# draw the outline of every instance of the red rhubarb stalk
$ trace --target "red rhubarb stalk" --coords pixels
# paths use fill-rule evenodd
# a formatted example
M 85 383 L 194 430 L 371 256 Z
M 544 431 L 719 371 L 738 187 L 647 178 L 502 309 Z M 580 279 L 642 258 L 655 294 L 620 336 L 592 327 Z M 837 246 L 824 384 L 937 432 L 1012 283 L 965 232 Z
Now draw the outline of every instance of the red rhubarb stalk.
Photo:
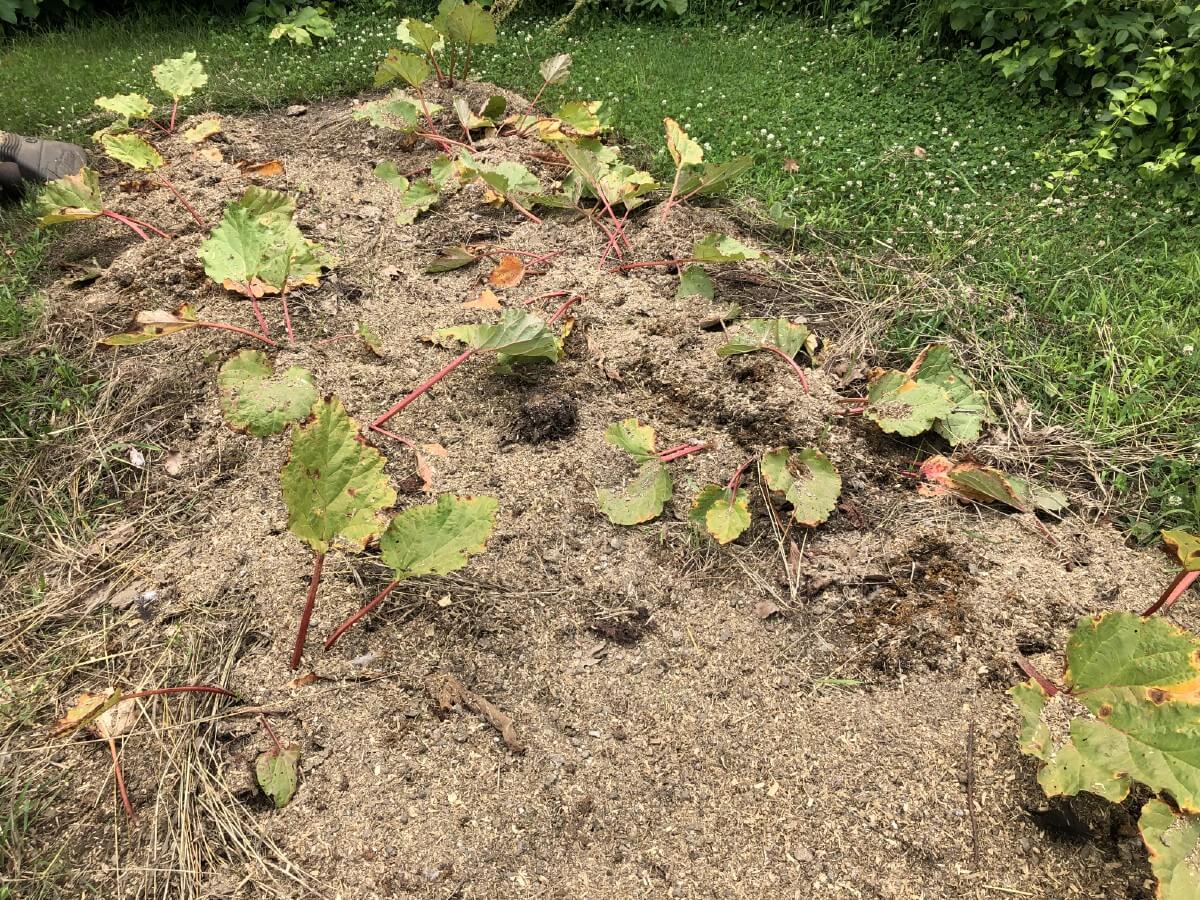
M 1034 666 L 1032 662 L 1019 652 L 1016 656 L 1017 662 L 1022 671 L 1037 683 L 1050 698 L 1059 693 L 1059 688 L 1055 685 Z
M 799 379 L 802 387 L 807 395 L 810 391 L 806 376 L 803 370 L 793 358 L 780 348 L 774 347 L 765 347 L 771 352 L 789 364 L 793 371 Z
M 1164 613 L 1171 608 L 1196 581 L 1200 576 L 1200 571 L 1184 571 L 1179 573 L 1154 604 L 1142 613 L 1142 617 L 1149 617 L 1161 609 Z
M 163 175 L 159 174 L 158 178 L 161 184 L 169 190 L 174 196 L 184 207 L 195 221 L 201 228 L 206 230 L 208 226 L 189 202 L 185 199 L 172 182 Z
M 386 599 L 395 587 L 399 584 L 399 580 L 393 580 L 387 585 L 367 604 L 340 624 L 330 635 L 327 639 L 324 646 L 326 650 L 332 648 L 342 635 L 373 610 Z
M 325 556 L 325 552 L 317 552 L 314 559 L 314 566 L 298 631 L 289 667 L 294 670 L 299 667 L 314 606 L 316 596 L 320 583 Z
M 136 817 L 127 793 L 115 739 L 110 734 L 107 739 L 114 766 L 114 774 L 116 783 L 123 806 L 127 816 L 131 820 L 135 821 Z
M 375 420 L 370 423 L 369 427 L 375 430 L 396 415 L 456 368 L 469 359 L 476 352 L 476 348 L 469 348 L 416 388 L 409 394 Z

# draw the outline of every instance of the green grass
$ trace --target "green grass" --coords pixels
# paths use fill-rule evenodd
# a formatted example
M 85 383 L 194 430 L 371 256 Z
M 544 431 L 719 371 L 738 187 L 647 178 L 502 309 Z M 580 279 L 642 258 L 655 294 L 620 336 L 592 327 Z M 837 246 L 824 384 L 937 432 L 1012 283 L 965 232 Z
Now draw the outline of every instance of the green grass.
M 1043 183 L 1061 154 L 1086 137 L 1086 115 L 1074 102 L 1040 102 L 1018 95 L 966 50 L 932 58 L 914 41 L 790 19 L 759 19 L 747 28 L 723 20 L 649 23 L 604 20 L 566 38 L 548 33 L 536 23 L 508 23 L 497 48 L 477 55 L 482 76 L 524 91 L 536 88 L 536 63 L 550 53 L 568 49 L 576 59 L 571 81 L 551 96 L 609 100 L 621 135 L 645 161 L 663 169 L 661 117 L 671 114 L 707 145 L 712 159 L 750 152 L 758 164 L 740 188 L 764 200 L 785 202 L 799 215 L 806 231 L 849 252 L 875 253 L 887 246 L 921 255 L 930 269 L 955 271 L 977 284 L 1015 294 L 1022 302 L 917 309 L 901 317 L 889 336 L 891 350 L 904 355 L 932 336 L 970 330 L 979 333 L 1010 362 L 1006 368 L 1048 423 L 1070 424 L 1103 448 L 1154 445 L 1166 450 L 1148 470 L 1153 492 L 1136 530 L 1200 524 L 1199 426 L 1200 320 L 1194 305 L 1200 290 L 1200 229 L 1190 209 L 1113 170 L 1088 175 L 1052 194 Z M 17 130 L 79 136 L 104 123 L 91 104 L 95 95 L 150 88 L 149 66 L 164 56 L 196 48 L 212 76 L 194 107 L 237 110 L 311 99 L 368 87 L 376 60 L 393 44 L 393 19 L 343 14 L 337 37 L 313 50 L 266 44 L 263 30 L 198 20 L 116 22 L 22 38 L 8 47 L 0 64 L 0 121 Z

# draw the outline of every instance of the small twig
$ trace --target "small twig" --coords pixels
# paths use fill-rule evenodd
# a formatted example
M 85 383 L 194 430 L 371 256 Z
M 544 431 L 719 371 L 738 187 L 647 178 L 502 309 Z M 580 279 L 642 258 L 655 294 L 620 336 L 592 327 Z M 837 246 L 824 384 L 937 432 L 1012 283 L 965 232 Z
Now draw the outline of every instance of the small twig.
M 979 840 L 978 825 L 974 799 L 975 787 L 975 724 L 973 720 L 968 725 L 966 755 L 966 794 L 968 815 L 971 831 L 972 853 L 972 865 L 974 869 L 979 869 Z

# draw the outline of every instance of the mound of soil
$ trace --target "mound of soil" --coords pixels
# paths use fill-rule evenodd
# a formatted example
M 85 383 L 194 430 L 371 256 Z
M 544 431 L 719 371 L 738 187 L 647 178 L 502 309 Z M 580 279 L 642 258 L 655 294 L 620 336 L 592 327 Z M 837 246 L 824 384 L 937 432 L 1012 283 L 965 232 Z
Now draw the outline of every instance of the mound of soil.
M 217 406 L 215 368 L 248 340 L 197 330 L 117 353 L 111 379 L 173 398 L 124 424 L 124 439 L 146 455 L 136 479 L 114 474 L 112 530 L 137 521 L 147 506 L 171 507 L 176 529 L 138 535 L 101 569 L 81 558 L 48 574 L 47 595 L 67 598 L 106 663 L 74 669 L 58 705 L 84 689 L 214 680 L 238 692 L 246 705 L 158 703 L 122 745 L 125 778 L 140 821 L 127 823 L 114 798 L 107 746 L 79 739 L 47 749 L 72 786 L 59 801 L 53 841 L 102 896 L 985 898 L 1147 897 L 1145 853 L 1122 808 L 1084 802 L 1049 809 L 1017 744 L 1014 717 L 1003 691 L 1022 677 L 1011 661 L 1018 647 L 1050 670 L 1078 616 L 1145 605 L 1169 572 L 1159 555 L 1129 550 L 1115 530 L 1073 518 L 1050 525 L 1056 548 L 1017 516 L 917 496 L 909 471 L 927 448 L 891 440 L 839 409 L 840 379 L 814 367 L 807 396 L 787 367 L 769 358 L 718 359 L 721 331 L 701 327 L 736 301 L 749 317 L 788 306 L 767 265 L 747 264 L 718 276 L 716 301 L 675 298 L 677 276 L 658 268 L 616 276 L 598 265 L 604 238 L 588 221 L 552 212 L 541 227 L 465 188 L 408 227 L 395 225 L 396 193 L 371 175 L 384 157 L 406 172 L 426 167 L 436 152 L 350 119 L 344 101 L 292 116 L 226 117 L 215 163 L 178 138 L 163 141 L 174 181 L 211 225 L 249 183 L 235 163 L 280 159 L 285 173 L 262 182 L 298 196 L 297 224 L 341 260 L 322 284 L 290 295 L 299 345 L 274 353 L 276 367 L 303 365 L 361 421 L 372 419 L 451 358 L 421 339 L 437 328 L 495 317 L 472 308 L 488 264 L 430 276 L 423 269 L 442 247 L 477 242 L 557 256 L 500 297 L 510 307 L 555 290 L 581 294 L 562 363 L 508 377 L 473 359 L 388 426 L 446 454 L 431 457 L 436 492 L 494 495 L 501 507 L 489 549 L 456 576 L 411 581 L 327 654 L 320 640 L 389 579 L 374 553 L 329 556 L 302 670 L 287 670 L 312 556 L 287 529 L 278 479 L 287 439 L 259 440 L 227 429 Z M 195 304 L 204 318 L 251 325 L 247 303 L 206 280 L 195 251 L 204 237 L 163 190 L 123 190 L 117 175 L 103 182 L 112 206 L 175 231 L 174 240 L 142 243 L 109 221 L 64 230 L 57 263 L 100 262 L 104 275 L 80 288 L 65 275 L 47 288 L 55 322 L 91 338 L 123 329 L 138 310 Z M 686 523 L 688 501 L 702 483 L 723 482 L 752 453 L 781 444 L 824 449 L 845 479 L 839 510 L 820 529 L 780 531 L 754 486 L 754 523 L 738 542 L 722 549 Z M 641 528 L 617 528 L 598 513 L 594 491 L 623 485 L 633 468 L 602 436 L 608 423 L 631 415 L 656 427 L 662 447 L 697 438 L 715 446 L 673 464 L 677 495 L 664 517 Z M 740 230 L 719 210 L 683 205 L 663 224 L 646 214 L 630 224 L 634 260 L 686 254 L 701 233 Z M 279 737 L 303 749 L 301 784 L 290 805 L 275 811 L 255 790 L 249 767 L 269 742 L 247 710 L 266 710 Z M 562 175 L 536 140 L 502 137 L 477 141 L 480 158 L 522 160 L 548 186 Z M 518 745 L 466 706 L 434 702 L 448 675 L 513 719 Z M 398 506 L 422 502 L 411 452 L 380 438 L 392 484 L 412 487 Z M 312 346 L 363 321 L 383 338 L 380 358 L 353 341 Z M 109 603 L 132 583 L 154 603 Z M 835 360 L 839 335 L 827 333 L 822 361 Z M 266 300 L 267 319 L 279 323 L 278 301 Z M 470 85 L 473 105 L 494 89 Z

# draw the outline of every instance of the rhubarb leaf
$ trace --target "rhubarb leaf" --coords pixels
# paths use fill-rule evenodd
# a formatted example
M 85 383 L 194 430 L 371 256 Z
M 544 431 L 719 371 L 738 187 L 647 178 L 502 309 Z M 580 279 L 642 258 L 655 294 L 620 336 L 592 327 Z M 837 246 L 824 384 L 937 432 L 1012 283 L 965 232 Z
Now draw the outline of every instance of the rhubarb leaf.
M 815 526 L 825 521 L 836 507 L 842 484 L 840 475 L 825 454 L 815 449 L 792 450 L 783 446 L 764 454 L 760 463 L 760 469 L 770 491 L 783 494 L 793 508 L 793 518 L 801 525 Z
M 357 423 L 348 415 L 338 398 L 330 397 L 316 403 L 310 420 L 304 427 L 293 429 L 289 459 L 281 474 L 284 501 L 288 511 L 288 527 L 295 535 L 308 543 L 315 553 L 324 553 L 335 544 L 359 551 L 383 529 L 380 511 L 394 504 L 397 494 L 388 483 L 383 470 L 385 460 L 378 450 L 362 441 Z
M 129 346 L 143 343 L 197 326 L 195 310 L 190 305 L 182 305 L 174 313 L 163 310 L 155 310 L 139 312 L 134 320 L 140 327 L 130 332 L 111 335 L 100 339 L 99 343 L 108 346 Z
M 753 167 L 753 158 L 749 156 L 742 156 L 724 163 L 707 163 L 697 172 L 685 173 L 678 186 L 677 193 L 678 197 L 699 196 L 706 196 L 723 190 L 738 177 Z
M 244 350 L 224 363 L 219 373 L 218 382 L 222 411 L 231 428 L 260 438 L 280 433 L 290 424 L 303 420 L 311 410 L 319 395 L 310 372 L 302 367 L 292 367 L 276 377 L 269 359 L 262 351 Z
M 468 46 L 496 44 L 497 39 L 496 27 L 491 15 L 480 6 L 474 3 L 464 3 L 449 10 L 445 17 L 445 27 L 447 36 L 454 41 Z
M 141 137 L 134 133 L 127 133 L 116 135 L 106 135 L 102 140 L 102 145 L 106 155 L 138 171 L 153 171 L 163 166 L 165 161 L 158 151 Z
M 625 451 L 640 465 L 648 461 L 658 459 L 655 449 L 656 433 L 651 426 L 641 424 L 637 418 L 628 418 L 609 425 L 605 433 L 605 440 L 612 445 Z
M 196 51 L 186 51 L 180 57 L 167 59 L 152 68 L 152 75 L 157 86 L 176 101 L 190 96 L 209 81 L 203 66 L 198 60 Z
M 448 494 L 438 497 L 435 503 L 410 508 L 396 515 L 380 538 L 380 549 L 382 561 L 394 570 L 396 580 L 431 574 L 446 575 L 465 566 L 470 556 L 482 552 L 495 524 L 497 501 L 490 497 L 458 497 Z
M 416 48 L 427 54 L 438 53 L 444 48 L 444 37 L 438 29 L 426 22 L 410 18 L 402 19 L 397 27 L 396 34 L 398 40 L 405 44 Z
M 1200 537 L 1183 530 L 1164 530 L 1161 535 L 1165 543 L 1172 549 L 1184 571 L 1191 572 L 1200 571 Z
M 697 295 L 711 301 L 714 297 L 714 286 L 712 280 L 700 266 L 690 266 L 681 272 L 681 280 L 676 292 L 676 299 L 683 299 Z
M 140 94 L 130 94 L 118 95 L 97 98 L 94 102 L 97 107 L 116 114 L 126 121 L 146 119 L 154 113 L 154 107 L 147 98 Z
M 429 67 L 424 58 L 415 54 L 391 49 L 378 67 L 374 77 L 374 84 L 378 87 L 392 82 L 399 78 L 413 88 L 417 88 L 428 79 L 430 72 Z
M 272 801 L 277 809 L 287 805 L 296 791 L 298 778 L 298 765 L 301 754 L 300 748 L 294 745 L 290 745 L 280 750 L 274 748 L 259 754 L 255 765 L 256 779 L 263 791 Z
M 95 170 L 85 167 L 78 173 L 52 181 L 44 185 L 38 195 L 37 208 L 39 224 L 47 225 L 93 218 L 101 215 L 102 207 L 98 176 Z
M 968 375 L 956 366 L 950 350 L 945 344 L 933 344 L 924 348 L 906 373 L 908 377 L 919 382 L 930 382 L 938 385 L 946 392 L 953 405 L 951 412 L 934 423 L 933 429 L 953 446 L 977 440 L 990 413 L 985 394 L 976 389 Z
M 668 150 L 677 169 L 701 165 L 703 161 L 703 150 L 674 119 L 667 117 L 663 119 L 664 124 L 666 145 Z
M 903 372 L 890 369 L 871 382 L 868 391 L 868 402 L 863 416 L 876 423 L 884 432 L 912 437 L 929 430 L 936 421 L 949 415 L 953 409 L 953 403 L 944 388 L 934 382 L 916 382 Z
M 921 477 L 930 484 L 919 487 L 919 493 L 928 496 L 937 496 L 949 491 L 966 501 L 986 503 L 999 502 L 1021 512 L 1041 511 L 1055 513 L 1069 507 L 1069 499 L 1061 492 L 1039 486 L 1020 477 L 971 461 L 955 463 L 941 455 L 928 458 L 920 467 Z
M 374 176 L 395 188 L 400 194 L 401 211 L 396 216 L 397 223 L 403 225 L 411 224 L 418 215 L 434 206 L 439 198 L 438 186 L 428 178 L 412 182 L 400 173 L 393 162 L 385 160 L 376 166 Z
M 570 53 L 561 53 L 541 61 L 539 68 L 539 73 L 546 85 L 556 85 L 561 84 L 568 80 L 573 60 Z
M 763 259 L 764 255 L 761 251 L 748 247 L 730 236 L 718 233 L 708 234 L 695 244 L 693 250 L 693 257 L 697 262 L 724 263 Z
M 1156 896 L 1160 900 L 1192 900 L 1200 896 L 1200 816 L 1177 813 L 1159 799 L 1152 799 L 1143 806 L 1139 820 L 1139 829 L 1148 851 L 1151 869 L 1159 884 Z
M 430 337 L 434 342 L 444 345 L 447 339 L 465 343 L 479 351 L 497 353 L 497 367 L 504 369 L 518 363 L 557 362 L 561 357 L 562 341 L 540 318 L 523 310 L 506 309 L 498 322 L 454 327 L 439 330 Z
M 745 489 L 739 489 L 735 498 L 728 487 L 712 484 L 703 487 L 694 499 L 689 514 L 689 520 L 694 524 L 705 528 L 711 536 L 723 545 L 730 543 L 742 534 L 750 526 L 749 495 Z
M 1134 783 L 1141 783 L 1154 792 L 1168 792 L 1183 813 L 1200 813 L 1200 719 L 1195 712 L 1200 693 L 1200 639 L 1160 618 L 1143 618 L 1132 613 L 1114 612 L 1080 619 L 1066 647 L 1065 689 L 1052 697 L 1033 679 L 1009 690 L 1022 716 L 1020 750 L 1043 761 L 1037 778 L 1047 796 L 1072 796 L 1086 790 L 1117 803 L 1125 799 Z M 1057 738 L 1046 725 L 1047 717 L 1057 722 L 1073 714 L 1066 734 Z
M 216 119 L 208 119 L 202 121 L 191 127 L 185 130 L 181 134 L 185 141 L 192 144 L 198 144 L 217 134 L 222 132 L 222 127 L 220 121 Z
M 439 274 L 458 269 L 471 264 L 477 260 L 477 256 L 468 248 L 462 245 L 449 247 L 443 250 L 439 254 L 425 269 L 426 274 Z
M 395 91 L 386 98 L 361 104 L 352 114 L 353 118 L 367 121 L 374 127 L 408 133 L 416 130 L 420 123 L 422 113 L 418 105 L 399 91 Z M 438 105 L 426 103 L 426 107 L 433 116 L 439 109 Z
M 604 490 L 597 490 L 597 497 L 600 509 L 613 524 L 629 526 L 649 521 L 660 515 L 667 500 L 671 498 L 673 490 L 672 478 L 666 466 L 656 460 L 641 463 L 637 474 L 620 493 Z
M 816 338 L 805 325 L 791 322 L 784 318 L 775 319 L 753 318 L 742 321 L 743 330 L 716 351 L 723 359 L 734 355 L 772 349 L 780 350 L 789 358 L 795 358 L 802 350 L 811 356 L 816 346 Z

